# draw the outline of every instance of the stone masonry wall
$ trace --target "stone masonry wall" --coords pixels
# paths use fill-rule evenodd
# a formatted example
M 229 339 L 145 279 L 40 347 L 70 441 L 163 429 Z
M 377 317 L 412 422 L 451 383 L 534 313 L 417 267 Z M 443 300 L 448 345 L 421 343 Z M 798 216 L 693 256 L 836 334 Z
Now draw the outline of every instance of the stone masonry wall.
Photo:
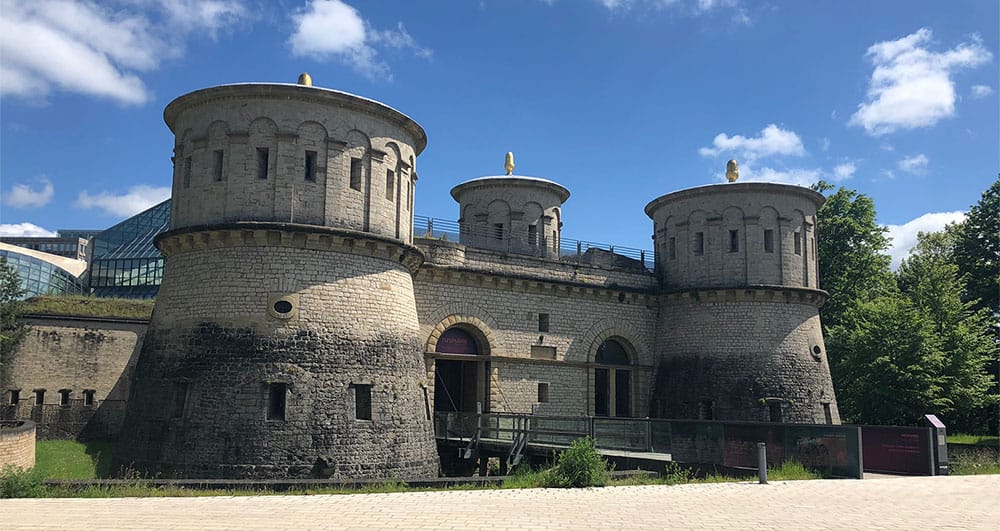
M 33 316 L 23 319 L 30 329 L 11 361 L 0 373 L 0 388 L 5 396 L 0 409 L 5 419 L 33 419 L 37 425 L 39 439 L 66 438 L 113 438 L 118 436 L 130 390 L 132 371 L 147 326 L 145 321 Z M 10 405 L 10 391 L 19 390 L 18 405 Z M 67 404 L 61 404 L 61 390 L 69 391 Z M 92 403 L 87 404 L 86 391 L 93 391 Z M 41 391 L 42 404 L 36 402 Z
M 0 423 L 0 472 L 9 467 L 20 468 L 26 470 L 33 468 L 35 464 L 35 449 L 36 433 L 35 424 L 30 421 Z

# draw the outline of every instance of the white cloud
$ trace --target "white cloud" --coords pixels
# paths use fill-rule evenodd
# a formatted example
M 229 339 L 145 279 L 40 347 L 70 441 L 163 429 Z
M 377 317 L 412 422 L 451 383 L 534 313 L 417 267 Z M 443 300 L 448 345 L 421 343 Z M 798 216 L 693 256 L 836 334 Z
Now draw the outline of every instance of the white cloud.
M 924 154 L 918 154 L 918 155 L 902 158 L 897 164 L 898 168 L 902 171 L 913 174 L 917 174 L 922 173 L 926 170 L 929 160 Z
M 431 50 L 419 46 L 400 21 L 395 30 L 378 30 L 373 28 L 364 20 L 356 9 L 339 0 L 311 0 L 308 4 L 291 15 L 295 30 L 288 41 L 294 56 L 325 60 L 332 57 L 345 61 L 358 72 L 371 79 L 380 78 L 393 79 L 388 65 L 378 57 L 376 46 L 412 50 L 416 56 L 427 59 L 432 55 Z
M 774 124 L 770 124 L 762 130 L 758 136 L 749 138 L 739 135 L 735 135 L 731 137 L 724 133 L 720 133 L 714 138 L 712 147 L 701 147 L 698 153 L 705 157 L 716 156 L 722 153 L 736 153 L 750 162 L 764 156 L 777 155 L 787 155 L 800 156 L 806 154 L 801 139 L 795 132 L 782 129 Z
M 26 223 L 8 224 L 0 224 L 0 236 L 17 237 L 54 237 L 58 235 L 56 232 L 48 230 L 33 224 L 25 222 Z
M 971 94 L 973 98 L 984 98 L 992 94 L 993 90 L 991 86 L 985 85 L 973 85 L 971 88 Z
M 854 174 L 856 170 L 855 164 L 848 162 L 835 166 L 832 173 L 832 180 L 835 182 L 839 182 L 851 178 Z
M 959 211 L 953 212 L 929 213 L 920 216 L 902 225 L 888 225 L 888 235 L 892 240 L 888 251 L 892 259 L 892 268 L 897 269 L 902 259 L 906 258 L 918 240 L 918 233 L 922 232 L 926 233 L 940 231 L 949 223 L 961 222 L 965 219 L 966 213 Z
M 952 74 L 957 70 L 974 67 L 989 61 L 992 55 L 982 44 L 979 36 L 973 36 L 969 42 L 962 43 L 944 52 L 934 52 L 928 49 L 932 35 L 931 29 L 922 28 L 914 33 L 894 41 L 879 42 L 868 48 L 867 54 L 875 67 L 869 83 L 866 102 L 859 104 L 857 112 L 852 115 L 848 124 L 862 126 L 870 135 L 879 136 L 899 130 L 931 126 L 953 115 L 956 96 Z
M 41 187 L 37 190 L 26 184 L 15 184 L 9 191 L 4 194 L 3 203 L 14 208 L 35 208 L 44 206 L 50 202 L 54 194 L 54 188 L 51 182 L 44 178 L 39 179 Z
M 820 147 L 821 151 L 825 152 L 829 150 L 831 143 L 829 138 L 827 137 L 823 137 L 820 141 Z
M 143 211 L 163 201 L 169 197 L 171 191 L 169 187 L 154 187 L 146 185 L 138 185 L 130 188 L 126 193 L 118 195 L 108 192 L 102 192 L 93 196 L 85 191 L 80 192 L 75 205 L 82 208 L 97 208 L 103 210 L 106 214 L 121 217 L 127 217 Z
M 245 10 L 239 0 L 140 0 L 118 4 L 117 9 L 104 4 L 64 0 L 37 0 L 30 2 L 4 2 L 0 15 L 0 55 L 4 56 L 0 70 L 0 94 L 43 100 L 53 89 L 112 99 L 124 104 L 144 104 L 152 95 L 138 74 L 157 68 L 161 60 L 182 55 L 184 38 L 196 31 L 213 34 L 224 25 L 245 15 Z

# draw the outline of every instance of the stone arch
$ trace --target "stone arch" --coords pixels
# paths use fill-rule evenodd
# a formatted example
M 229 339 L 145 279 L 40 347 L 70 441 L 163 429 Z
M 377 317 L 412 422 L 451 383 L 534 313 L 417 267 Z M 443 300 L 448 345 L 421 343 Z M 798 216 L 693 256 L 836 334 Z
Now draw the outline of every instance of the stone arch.
M 594 323 L 590 328 L 581 338 L 581 343 L 586 349 L 585 354 L 587 363 L 594 363 L 598 349 L 605 339 L 618 339 L 629 354 L 633 365 L 642 364 L 652 351 L 648 341 L 638 328 L 632 322 L 619 318 L 607 318 Z
M 345 136 L 345 141 L 347 144 L 347 149 L 350 150 L 360 147 L 366 152 L 371 149 L 372 145 L 371 141 L 368 135 L 361 131 L 356 129 L 350 129 Z
M 496 325 L 490 326 L 487 322 L 473 315 L 460 313 L 452 313 L 439 320 L 434 327 L 429 335 L 426 343 L 425 352 L 435 352 L 438 340 L 444 331 L 453 327 L 459 327 L 473 336 L 480 348 L 479 355 L 492 355 L 493 349 L 498 342 L 494 331 Z

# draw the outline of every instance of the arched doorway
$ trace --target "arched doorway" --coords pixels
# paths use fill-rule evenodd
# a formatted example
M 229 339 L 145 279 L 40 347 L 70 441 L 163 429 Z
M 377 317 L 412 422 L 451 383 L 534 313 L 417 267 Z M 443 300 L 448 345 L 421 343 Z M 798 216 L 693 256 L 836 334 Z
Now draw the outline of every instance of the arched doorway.
M 434 412 L 476 412 L 476 403 L 483 403 L 483 412 L 488 411 L 486 377 L 488 370 L 486 356 L 482 354 L 479 342 L 473 334 L 459 326 L 454 326 L 442 332 L 436 343 L 435 352 Z
M 630 360 L 629 355 L 622 343 L 615 339 L 607 339 L 599 345 L 595 359 L 594 380 L 594 412 L 595 416 L 631 417 L 632 395 Z

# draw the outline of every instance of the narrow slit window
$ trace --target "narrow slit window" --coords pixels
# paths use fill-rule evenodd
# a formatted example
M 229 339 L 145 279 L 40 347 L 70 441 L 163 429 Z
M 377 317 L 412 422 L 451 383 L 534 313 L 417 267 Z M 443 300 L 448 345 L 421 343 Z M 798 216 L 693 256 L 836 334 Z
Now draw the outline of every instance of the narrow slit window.
M 676 259 L 676 237 L 670 237 L 668 241 L 668 259 L 672 260 Z
M 393 170 L 389 169 L 390 170 L 386 170 L 386 199 L 392 202 L 394 197 L 395 181 L 395 175 Z
M 60 397 L 60 406 L 66 406 L 70 405 L 71 390 L 64 389 L 59 391 Z
M 17 405 L 20 399 L 20 389 L 10 389 L 9 392 L 9 405 Z
M 188 383 L 182 382 L 174 383 L 173 403 L 172 412 L 172 418 L 182 418 L 185 412 L 188 392 Z
M 698 418 L 701 420 L 714 420 L 714 402 L 709 400 L 710 401 L 700 401 L 699 406 Z
M 833 424 L 832 413 L 831 407 L 830 403 L 822 403 L 823 408 L 825 421 L 826 424 Z
M 527 231 L 528 245 L 533 246 L 537 245 L 538 234 L 537 225 L 532 224 L 527 226 Z
M 45 389 L 37 389 L 34 391 L 35 395 L 35 405 L 44 405 Z
M 551 237 L 552 244 L 552 248 L 553 252 L 558 253 L 560 244 L 558 240 L 558 235 L 556 231 L 552 231 L 552 239 Z
M 765 253 L 774 253 L 774 231 L 771 229 L 765 229 L 763 237 L 763 247 Z
M 494 239 L 498 240 L 502 240 L 504 235 L 504 224 L 500 223 L 501 224 L 494 224 L 493 227 L 494 231 L 493 232 Z
M 283 383 L 272 383 L 268 385 L 268 397 L 267 420 L 285 420 L 286 412 L 287 384 Z
M 305 181 L 316 182 L 316 176 L 317 152 L 308 150 L 305 151 L 304 170 L 304 177 Z
M 549 332 L 550 326 L 550 314 L 546 313 L 538 313 L 538 332 Z
M 695 232 L 694 253 L 696 255 L 704 255 L 704 244 L 705 244 L 703 232 Z
M 269 170 L 269 148 L 262 148 L 258 147 L 256 150 L 257 174 L 257 179 L 267 179 Z
M 84 398 L 84 406 L 94 406 L 95 390 L 83 390 Z
M 408 193 L 407 194 L 407 210 L 412 211 L 413 193 L 413 183 L 411 182 L 407 188 Z
M 359 191 L 362 189 L 362 177 L 363 167 L 361 158 L 351 158 L 350 173 L 350 188 Z
M 801 233 L 797 230 L 794 234 L 794 252 L 797 256 L 802 254 L 802 242 Z
M 224 150 L 215 150 L 213 153 L 213 166 L 214 180 L 218 182 L 223 180 L 224 160 Z
M 185 157 L 184 161 L 183 188 L 189 188 L 191 183 L 192 169 L 192 157 L 188 156 L 189 157 Z
M 734 253 L 739 251 L 739 230 L 729 230 L 729 252 Z
M 549 403 L 549 383 L 545 382 L 539 382 L 537 386 L 537 402 L 542 403 Z
M 372 420 L 372 386 L 369 384 L 354 384 L 355 411 L 355 418 L 358 420 Z

